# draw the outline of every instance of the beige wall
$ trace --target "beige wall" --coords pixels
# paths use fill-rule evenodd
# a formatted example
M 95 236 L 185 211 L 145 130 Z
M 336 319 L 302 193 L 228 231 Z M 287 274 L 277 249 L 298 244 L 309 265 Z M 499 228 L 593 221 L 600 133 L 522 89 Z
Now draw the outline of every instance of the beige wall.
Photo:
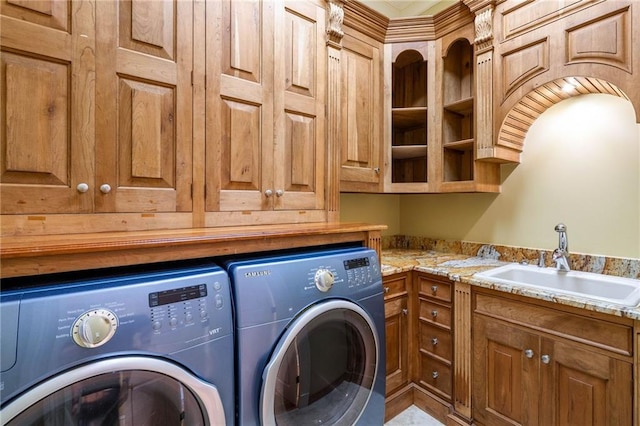
M 400 219 L 400 196 L 392 194 L 379 195 L 377 194 L 341 194 L 341 204 L 340 209 L 342 222 L 359 222 L 388 225 L 388 229 L 382 232 L 383 235 L 397 235 L 401 234 Z
M 455 194 L 401 195 L 399 201 L 399 233 L 448 239 L 458 239 L 506 245 L 551 249 L 557 247 L 557 235 L 553 228 L 560 221 L 567 225 L 570 252 L 640 258 L 640 125 L 636 125 L 634 111 L 630 102 L 608 95 L 585 95 L 563 101 L 542 114 L 528 132 L 520 165 L 502 165 L 502 194 Z M 374 211 L 377 203 L 385 203 L 386 196 L 355 195 L 343 195 L 343 217 L 353 217 L 362 206 Z M 382 222 L 396 215 L 386 209 L 385 217 L 367 215 L 369 222 Z

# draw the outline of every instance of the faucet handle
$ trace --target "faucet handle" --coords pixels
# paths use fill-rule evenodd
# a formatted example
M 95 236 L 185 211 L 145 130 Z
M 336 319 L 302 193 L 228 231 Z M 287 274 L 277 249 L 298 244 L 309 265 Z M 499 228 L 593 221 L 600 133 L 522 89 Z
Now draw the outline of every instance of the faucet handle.
M 566 232 L 566 225 L 562 223 L 560 223 L 556 225 L 554 229 L 555 229 L 556 232 Z
M 545 252 L 541 250 L 539 253 L 538 263 L 537 266 L 542 268 L 545 267 Z

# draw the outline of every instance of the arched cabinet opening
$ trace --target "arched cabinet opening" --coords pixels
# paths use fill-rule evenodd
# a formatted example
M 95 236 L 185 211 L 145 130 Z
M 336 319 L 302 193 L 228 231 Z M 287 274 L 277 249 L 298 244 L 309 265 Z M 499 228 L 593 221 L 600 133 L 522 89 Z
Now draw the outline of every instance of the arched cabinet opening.
M 415 50 L 404 50 L 396 57 L 392 67 L 392 146 L 391 151 L 392 183 L 427 182 L 427 68 L 427 60 L 421 53 Z
M 458 39 L 450 45 L 443 60 L 443 109 L 442 132 L 443 160 L 443 182 L 460 181 L 470 181 L 474 179 L 474 92 L 473 47 L 467 39 Z

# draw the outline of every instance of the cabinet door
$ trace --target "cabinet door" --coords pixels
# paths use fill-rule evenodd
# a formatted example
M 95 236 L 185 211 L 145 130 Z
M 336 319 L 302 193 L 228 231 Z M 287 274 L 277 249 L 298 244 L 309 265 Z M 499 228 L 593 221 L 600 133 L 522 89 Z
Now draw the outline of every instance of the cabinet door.
M 378 43 L 348 28 L 344 36 L 341 60 L 342 69 L 341 94 L 342 98 L 341 173 L 341 191 L 380 191 L 380 167 L 382 123 L 381 70 L 380 47 Z
M 537 425 L 539 389 L 538 368 L 539 340 L 537 336 L 502 322 L 475 314 L 474 319 L 473 397 L 473 415 L 481 424 L 492 425 Z
M 325 137 L 324 100 L 325 96 L 324 7 L 312 1 L 243 1 L 222 0 L 207 3 L 207 26 L 217 35 L 207 39 L 206 186 L 206 211 L 213 212 L 324 209 L 325 158 Z
M 274 210 L 319 210 L 324 208 L 325 156 L 325 71 L 326 67 L 325 38 L 325 13 L 324 4 L 312 1 L 276 1 L 274 64 L 274 163 L 270 163 L 268 154 L 264 160 L 264 167 L 274 167 Z
M 79 184 L 87 184 L 86 188 L 93 188 L 94 170 L 94 124 L 92 116 L 94 109 L 94 86 L 93 76 L 95 64 L 94 34 L 95 16 L 90 3 L 78 7 L 70 1 L 2 1 L 0 8 L 1 47 L 0 64 L 0 91 L 2 98 L 0 105 L 0 151 L 2 214 L 63 213 L 89 212 L 93 210 L 93 197 L 90 192 L 81 192 L 76 189 Z
M 210 30 L 215 35 L 206 39 L 206 174 L 205 203 L 207 211 L 258 211 L 270 208 L 272 200 L 262 193 L 270 188 L 273 192 L 272 178 L 273 158 L 273 101 L 274 97 L 273 74 L 274 45 L 273 38 L 274 2 L 222 0 L 207 2 L 206 9 L 207 34 Z
M 385 295 L 386 362 L 386 395 L 390 395 L 410 382 L 409 351 L 409 289 L 411 285 L 410 273 L 400 273 L 382 278 Z
M 96 210 L 102 212 L 164 212 L 191 211 L 192 119 L 192 89 L 191 85 L 193 8 L 190 1 L 169 0 L 145 1 L 96 1 L 97 33 L 96 103 Z
M 409 379 L 408 348 L 408 305 L 407 307 L 408 298 L 404 296 L 385 302 L 385 320 L 386 342 L 386 394 L 389 395 L 408 383 Z
M 632 364 L 601 354 L 585 350 L 573 344 L 543 338 L 540 356 L 541 382 L 542 387 L 539 416 L 541 425 L 609 426 L 618 425 L 630 425 L 632 421 L 633 369 Z

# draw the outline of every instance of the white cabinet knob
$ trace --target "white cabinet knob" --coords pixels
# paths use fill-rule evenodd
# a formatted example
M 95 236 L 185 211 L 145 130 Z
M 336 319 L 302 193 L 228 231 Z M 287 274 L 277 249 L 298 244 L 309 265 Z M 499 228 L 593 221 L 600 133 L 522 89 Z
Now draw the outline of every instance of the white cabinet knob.
M 542 363 L 547 364 L 549 364 L 551 359 L 550 356 L 545 354 L 546 355 L 542 355 L 541 358 Z
M 282 197 L 284 193 L 285 192 L 281 189 L 277 189 L 279 190 L 276 190 L 276 196 L 278 197 Z
M 534 354 L 534 351 L 531 349 L 526 349 L 524 352 L 525 356 L 530 359 L 533 358 Z
M 109 193 L 111 190 L 111 186 L 108 184 L 102 184 L 100 187 L 100 191 L 105 194 Z
M 266 197 L 271 197 L 273 195 L 273 191 L 270 189 L 266 189 L 264 193 Z
M 79 183 L 76 188 L 78 192 L 83 193 L 87 192 L 89 188 L 89 185 L 85 183 Z

